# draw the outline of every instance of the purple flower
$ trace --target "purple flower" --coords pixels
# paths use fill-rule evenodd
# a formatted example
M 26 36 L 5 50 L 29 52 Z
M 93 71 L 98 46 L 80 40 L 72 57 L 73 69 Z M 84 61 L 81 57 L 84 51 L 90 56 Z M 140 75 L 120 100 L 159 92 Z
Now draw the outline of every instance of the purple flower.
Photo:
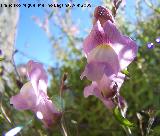
M 157 39 L 156 37 L 156 42 L 159 43 L 160 43 L 160 37 L 158 37 Z
M 152 43 L 148 43 L 147 46 L 149 49 L 153 49 L 154 48 L 154 44 Z
M 123 82 L 125 75 L 120 72 L 122 70 L 126 69 L 129 64 L 133 61 L 136 56 L 138 48 L 135 42 L 130 38 L 121 34 L 115 25 L 111 15 L 108 15 L 110 12 L 106 9 L 108 12 L 107 17 L 100 14 L 94 17 L 96 18 L 96 22 L 94 22 L 93 27 L 90 33 L 84 41 L 83 46 L 83 50 L 86 56 L 87 60 L 87 64 L 84 71 L 81 76 L 81 80 L 85 75 L 89 80 L 93 81 L 92 84 L 84 89 L 85 96 L 89 96 L 85 94 L 87 94 L 94 95 L 101 99 L 105 104 L 107 107 L 111 107 L 109 105 L 104 102 L 108 102 L 112 101 L 110 100 L 114 95 L 112 96 L 108 95 L 114 93 L 113 94 L 118 92 Z M 113 84 L 117 84 L 116 92 L 113 92 L 113 88 L 115 88 L 116 87 L 111 85 Z M 105 12 L 105 8 L 102 7 L 103 11 L 104 12 Z M 103 96 L 103 94 L 107 94 L 108 96 Z M 97 8 L 96 7 L 95 12 L 97 12 Z
M 60 117 L 61 113 L 57 110 L 55 106 L 52 102 L 47 95 L 47 75 L 43 67 L 43 65 L 37 62 L 31 61 L 30 60 L 27 64 L 27 73 L 30 80 L 29 82 L 25 83 L 21 89 L 19 94 L 16 95 L 11 97 L 10 102 L 17 110 L 30 110 L 34 112 L 37 116 L 38 118 L 42 120 L 42 121 L 46 127 L 50 127 L 52 124 L 56 123 L 56 120 Z
M 119 72 L 117 77 L 113 77 L 112 80 L 109 78 L 104 74 L 101 80 L 97 81 L 93 81 L 92 84 L 84 88 L 84 96 L 87 97 L 91 95 L 93 95 L 100 99 L 104 104 L 106 107 L 110 109 L 114 107 L 114 103 L 112 99 L 118 92 L 124 80 L 125 75 Z M 114 83 L 113 81 L 114 79 Z
M 84 41 L 83 48 L 84 51 L 86 55 L 88 63 L 82 76 L 87 76 L 87 78 L 94 81 L 99 80 L 102 78 L 103 74 L 106 74 L 106 76 L 110 76 L 114 74 L 117 75 L 119 71 L 120 71 L 126 68 L 134 59 L 137 53 L 137 48 L 138 50 L 136 43 L 130 38 L 126 36 L 123 36 L 116 27 L 110 20 L 106 20 L 106 22 L 102 26 L 99 19 L 93 27 L 89 35 Z

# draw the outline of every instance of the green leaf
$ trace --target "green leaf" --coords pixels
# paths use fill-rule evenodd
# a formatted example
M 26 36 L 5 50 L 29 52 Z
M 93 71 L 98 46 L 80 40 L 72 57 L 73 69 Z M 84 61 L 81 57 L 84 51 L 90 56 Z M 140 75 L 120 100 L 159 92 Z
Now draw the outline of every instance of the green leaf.
M 125 69 L 120 72 L 122 73 L 129 77 L 130 75 L 128 70 Z
M 54 104 L 59 111 L 63 111 L 64 107 L 65 107 L 65 103 L 64 99 L 57 95 L 53 95 L 55 96 L 52 96 L 52 100 Z
M 118 108 L 118 105 L 114 110 L 114 115 L 117 121 L 122 125 L 129 127 L 134 127 L 134 124 L 132 123 L 127 119 L 122 116 Z

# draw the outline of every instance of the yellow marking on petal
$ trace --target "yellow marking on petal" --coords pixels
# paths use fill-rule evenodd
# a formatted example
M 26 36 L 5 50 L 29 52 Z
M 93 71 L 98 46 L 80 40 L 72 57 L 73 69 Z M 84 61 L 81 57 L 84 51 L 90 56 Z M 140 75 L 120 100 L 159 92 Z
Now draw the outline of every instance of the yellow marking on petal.
M 91 60 L 102 61 L 100 62 L 106 61 L 106 62 L 114 60 L 118 60 L 118 56 L 117 55 L 113 48 L 109 45 L 105 44 L 101 44 L 103 45 L 100 45 L 93 49 L 88 55 L 87 61 L 89 62 L 93 61 Z

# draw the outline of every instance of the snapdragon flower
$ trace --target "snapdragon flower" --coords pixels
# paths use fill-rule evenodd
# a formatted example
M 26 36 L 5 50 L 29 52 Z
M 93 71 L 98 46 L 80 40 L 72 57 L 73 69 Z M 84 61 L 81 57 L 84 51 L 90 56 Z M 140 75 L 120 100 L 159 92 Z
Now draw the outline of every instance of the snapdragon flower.
M 42 120 L 42 121 L 46 127 L 50 127 L 51 125 L 55 124 L 57 120 L 60 116 L 61 114 L 49 98 L 47 94 L 47 81 L 48 83 L 47 75 L 43 67 L 43 65 L 37 62 L 35 62 L 31 60 L 27 64 L 27 74 L 30 80 L 26 83 L 25 83 L 21 89 L 19 94 L 16 95 L 11 97 L 10 102 L 17 110 L 29 110 L 33 111 L 40 120 Z
M 105 7 L 97 6 L 99 7 L 95 8 L 94 17 L 93 27 L 91 31 L 87 37 L 84 41 L 83 46 L 83 50 L 87 59 L 87 64 L 84 71 L 81 76 L 81 80 L 84 76 L 86 76 L 88 80 L 92 81 L 92 84 L 84 89 L 84 96 L 87 97 L 90 95 L 94 95 L 104 102 L 104 104 L 108 107 L 113 107 L 113 104 L 112 99 L 115 94 L 118 93 L 123 82 L 125 77 L 126 76 L 120 72 L 125 69 L 126 69 L 129 64 L 133 61 L 136 56 L 138 48 L 137 47 L 136 43 L 130 38 L 121 34 L 119 30 L 117 28 L 115 24 L 115 22 L 111 13 L 109 10 L 104 8 Z

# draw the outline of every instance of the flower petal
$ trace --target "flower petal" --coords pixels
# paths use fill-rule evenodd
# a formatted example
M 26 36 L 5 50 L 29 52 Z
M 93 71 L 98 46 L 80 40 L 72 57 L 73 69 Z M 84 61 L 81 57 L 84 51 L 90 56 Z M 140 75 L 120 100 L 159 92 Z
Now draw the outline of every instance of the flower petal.
M 10 102 L 10 104 L 14 104 L 13 105 L 17 110 L 21 110 L 32 109 L 36 106 L 37 96 L 36 98 L 35 91 L 33 89 L 31 82 L 27 82 L 21 89 L 19 94 L 16 95 L 11 97 Z
M 122 70 L 124 69 L 133 61 L 137 54 L 138 48 L 135 42 L 130 38 L 126 36 L 123 36 L 122 40 L 121 38 L 121 44 L 124 45 L 123 49 L 120 51 L 118 56 L 119 56 L 120 63 L 121 69 Z
M 83 45 L 83 49 L 86 55 L 94 48 L 99 45 L 103 44 L 104 35 L 103 34 L 104 32 L 102 27 L 99 21 L 97 21 L 97 22 L 93 27 L 90 33 L 84 41 Z
M 45 92 L 47 95 L 47 83 L 43 80 L 40 79 L 39 82 L 38 86 L 38 90 L 41 91 Z
M 106 21 L 106 24 L 105 22 L 103 29 L 104 27 L 105 39 L 104 38 L 105 42 L 106 43 L 110 44 L 118 56 L 118 57 L 120 64 L 121 70 L 125 69 L 134 59 L 136 56 L 138 48 L 135 42 L 130 38 L 126 36 L 123 36 L 116 27 L 115 24 L 111 23 L 110 21 Z
M 97 83 L 96 82 L 92 82 L 92 84 L 91 85 L 84 88 L 84 96 L 87 97 L 91 95 L 93 95 L 100 99 L 104 104 L 106 107 L 110 109 L 114 107 L 114 104 L 111 99 L 108 99 L 102 96 L 99 89 L 98 88 Z
M 92 82 L 92 84 L 90 85 L 85 87 L 84 90 L 84 97 L 87 97 L 91 95 L 95 95 L 100 97 L 99 93 L 96 91 L 94 90 L 98 87 L 97 86 L 96 82 Z
M 123 74 L 120 72 L 119 71 L 117 76 L 113 76 L 112 81 L 113 79 L 114 83 L 115 81 L 118 86 L 117 91 L 119 91 L 121 86 L 122 86 L 123 82 L 124 82 L 125 74 Z
M 104 35 L 104 37 L 105 43 L 109 44 L 112 43 L 110 44 L 119 43 L 121 41 L 122 35 L 118 29 L 117 29 L 116 25 L 109 21 L 106 21 L 103 28 L 104 32 L 105 37 Z M 120 52 L 117 52 L 117 50 L 114 51 L 118 54 Z M 115 49 L 117 48 L 114 48 L 114 46 L 111 47 Z
M 109 109 L 113 109 L 115 106 L 112 100 L 111 99 L 105 100 L 107 99 L 102 99 L 102 101 L 107 108 Z
M 56 107 L 54 105 L 51 100 L 47 99 L 50 98 L 42 91 L 41 91 L 39 96 L 39 100 L 38 104 L 34 110 L 33 110 L 36 114 L 38 118 L 42 120 L 46 127 L 48 127 L 54 124 L 58 118 L 61 114 L 61 113 L 57 111 Z
M 108 76 L 110 76 L 114 74 L 117 74 L 119 71 L 120 70 L 119 65 L 118 57 L 114 50 L 108 45 L 100 45 L 102 46 L 98 46 L 91 51 L 88 55 L 87 59 L 88 63 L 93 62 L 99 62 L 104 63 L 106 67 L 105 68 L 105 74 Z
M 81 76 L 80 78 L 82 79 L 85 75 L 87 78 L 88 79 L 92 81 L 100 80 L 102 77 L 104 73 L 105 68 L 105 64 L 103 63 L 96 62 L 92 62 L 88 64 L 87 64 L 84 71 Z
M 30 79 L 34 89 L 36 91 L 36 95 L 38 95 L 39 91 L 39 87 L 41 89 L 46 93 L 47 93 L 46 91 L 47 85 L 47 81 L 48 81 L 46 72 L 45 71 L 42 64 L 37 62 L 31 61 L 30 60 L 27 64 L 27 69 L 28 75 Z M 42 82 L 39 82 L 40 81 Z M 41 84 L 42 83 L 44 84 Z
M 104 96 L 102 97 L 108 98 L 112 98 L 117 92 L 117 90 L 114 90 L 113 87 L 112 79 L 111 81 L 112 77 L 111 78 L 110 80 L 106 75 L 103 75 L 102 79 L 98 81 L 96 81 L 98 89 L 100 90 L 102 95 Z

